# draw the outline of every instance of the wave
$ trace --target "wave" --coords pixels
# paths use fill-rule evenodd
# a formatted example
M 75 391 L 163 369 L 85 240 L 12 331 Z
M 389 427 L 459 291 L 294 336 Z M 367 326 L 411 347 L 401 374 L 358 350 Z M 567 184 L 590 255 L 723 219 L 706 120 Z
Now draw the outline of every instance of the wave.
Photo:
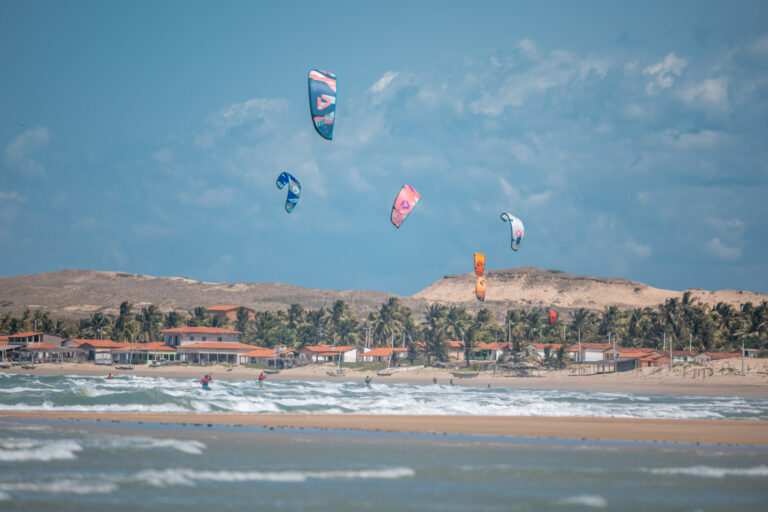
M 0 491 L 7 492 L 58 493 L 76 494 L 80 495 L 97 494 L 105 494 L 110 493 L 118 489 L 118 484 L 111 482 L 86 482 L 82 480 L 66 479 L 57 480 L 48 482 L 22 482 L 0 483 Z
M 342 480 L 361 479 L 396 479 L 412 477 L 415 473 L 412 468 L 404 467 L 395 467 L 391 468 L 352 470 L 320 471 L 273 471 L 269 472 L 249 471 L 206 471 L 183 468 L 172 468 L 160 470 L 145 470 L 134 475 L 133 480 L 141 482 L 158 487 L 163 487 L 175 485 L 185 485 L 190 486 L 199 481 L 220 482 L 249 482 L 258 481 L 292 483 L 300 483 L 312 479 L 338 479 Z
M 73 440 L 38 440 L 23 438 L 5 438 L 0 440 L 0 461 L 11 461 L 16 462 L 39 461 L 68 460 L 77 459 L 76 453 L 82 451 L 82 446 Z
M 762 465 L 749 468 L 726 468 L 701 465 L 696 466 L 665 468 L 643 468 L 643 471 L 658 475 L 680 475 L 693 476 L 707 478 L 723 478 L 727 476 L 766 477 L 768 477 L 768 466 Z
M 182 440 L 170 438 L 156 438 L 141 436 L 112 436 L 103 438 L 94 441 L 97 448 L 139 450 L 148 450 L 169 449 L 178 451 L 186 454 L 199 455 L 207 448 L 206 444 L 197 440 Z
M 579 495 L 562 499 L 558 501 L 558 504 L 565 505 L 574 505 L 598 508 L 605 508 L 607 505 L 607 500 L 599 495 Z
M 618 393 L 496 388 L 492 389 L 457 386 L 375 383 L 371 389 L 354 382 L 322 382 L 276 381 L 266 383 L 262 389 L 253 381 L 216 381 L 211 391 L 202 393 L 196 380 L 130 376 L 107 380 L 102 377 L 72 376 L 33 376 L 20 374 L 5 378 L 6 387 L 19 392 L 0 394 L 0 411 L 169 412 L 303 413 L 453 415 L 565 416 L 636 418 L 696 419 L 741 419 L 768 420 L 768 400 L 719 397 L 644 395 Z

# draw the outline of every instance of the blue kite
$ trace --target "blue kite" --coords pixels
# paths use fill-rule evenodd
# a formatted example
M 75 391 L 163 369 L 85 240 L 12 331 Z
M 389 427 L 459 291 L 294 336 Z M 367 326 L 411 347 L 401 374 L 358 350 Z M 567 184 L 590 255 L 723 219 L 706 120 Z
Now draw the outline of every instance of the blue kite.
M 294 209 L 299 200 L 301 193 L 301 185 L 297 179 L 287 172 L 283 172 L 278 176 L 276 183 L 278 189 L 282 189 L 289 184 L 287 197 L 285 205 L 285 209 L 290 214 Z

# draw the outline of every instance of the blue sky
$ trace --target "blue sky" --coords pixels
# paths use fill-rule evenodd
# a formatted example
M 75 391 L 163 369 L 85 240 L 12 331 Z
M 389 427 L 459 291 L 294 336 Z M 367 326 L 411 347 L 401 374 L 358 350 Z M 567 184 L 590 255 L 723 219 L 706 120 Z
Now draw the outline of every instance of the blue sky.
M 472 252 L 484 252 L 491 270 L 528 265 L 582 274 L 633 279 L 664 288 L 729 288 L 768 292 L 768 5 L 764 2 L 314 2 L 4 2 L 0 3 L 0 275 L 13 275 L 71 268 L 121 271 L 211 281 L 273 281 L 317 288 L 372 289 L 411 295 L 445 275 L 472 271 Z M 337 122 L 332 143 L 315 134 L 308 112 L 307 73 L 312 67 L 334 72 L 338 78 Z M 405 182 L 419 190 L 423 199 L 398 231 L 388 220 L 394 196 Z M 275 178 L 287 169 L 304 185 L 301 201 L 292 215 L 284 212 L 285 191 L 276 190 Z M 505 210 L 524 220 L 527 236 L 519 253 L 510 250 L 510 230 L 498 217 Z

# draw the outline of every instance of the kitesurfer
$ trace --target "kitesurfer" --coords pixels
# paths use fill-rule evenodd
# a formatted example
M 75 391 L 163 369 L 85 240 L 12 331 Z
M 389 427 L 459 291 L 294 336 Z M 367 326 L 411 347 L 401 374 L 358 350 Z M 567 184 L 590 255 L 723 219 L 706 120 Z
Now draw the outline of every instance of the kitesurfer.
M 263 384 L 263 382 L 265 379 L 266 378 L 262 371 L 261 371 L 258 377 L 259 387 L 262 388 Z
M 108 375 L 107 379 L 113 379 L 114 377 L 111 373 L 111 371 Z
M 209 374 L 206 374 L 201 380 L 200 382 L 202 386 L 203 389 L 210 389 L 209 384 L 212 380 L 212 379 Z
M 370 376 L 366 376 L 365 378 L 365 382 L 366 386 L 370 387 L 371 383 L 371 379 Z

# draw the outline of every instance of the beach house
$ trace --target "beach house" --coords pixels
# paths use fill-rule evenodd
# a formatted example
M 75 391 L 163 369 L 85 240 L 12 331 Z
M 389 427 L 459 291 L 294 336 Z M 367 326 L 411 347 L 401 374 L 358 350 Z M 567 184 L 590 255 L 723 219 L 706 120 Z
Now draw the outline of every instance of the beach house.
M 583 362 L 591 362 L 603 360 L 604 358 L 603 354 L 605 350 L 613 348 L 613 345 L 608 343 L 599 343 L 583 342 L 581 343 L 572 344 L 570 347 L 575 354 L 575 360 Z
M 338 361 L 341 357 L 344 362 L 356 362 L 358 354 L 366 350 L 362 347 L 350 346 L 336 346 L 323 344 L 325 345 L 306 346 L 298 350 L 306 359 L 313 363 L 331 362 Z
M 609 348 L 603 351 L 603 359 L 608 360 L 616 359 L 620 358 L 641 357 L 659 352 L 652 348 L 630 347 L 624 347 L 617 345 L 617 346 Z
M 72 348 L 77 348 L 83 351 L 86 355 L 86 359 L 94 361 L 95 364 L 102 364 L 109 365 L 113 363 L 113 351 L 120 350 L 126 345 L 107 339 L 69 339 L 63 343 L 65 347 Z
M 536 355 L 539 359 L 544 360 L 545 358 L 545 352 L 548 346 L 550 351 L 551 357 L 555 357 L 557 352 L 564 344 L 558 343 L 529 343 L 523 347 L 523 351 L 531 355 Z M 566 345 L 566 354 L 570 357 L 570 351 L 569 353 L 568 348 Z
M 361 352 L 357 355 L 357 361 L 360 362 L 376 363 L 387 362 L 406 358 L 407 354 L 407 348 L 378 347 L 371 349 L 367 349 L 367 351 Z
M 240 331 L 229 329 L 212 327 L 198 326 L 196 327 L 182 327 L 160 330 L 164 337 L 163 341 L 167 346 L 175 347 L 194 344 L 202 342 L 239 342 Z
M 62 342 L 62 338 L 58 336 L 41 332 L 25 332 L 11 335 L 8 335 L 8 344 L 14 345 L 27 345 L 31 344 L 44 343 L 55 346 L 61 346 Z
M 248 320 L 253 320 L 255 316 L 255 310 L 243 306 L 233 305 L 218 305 L 207 308 L 207 312 L 213 316 L 217 316 L 226 320 L 233 322 L 237 320 L 238 309 L 242 308 L 247 312 Z

